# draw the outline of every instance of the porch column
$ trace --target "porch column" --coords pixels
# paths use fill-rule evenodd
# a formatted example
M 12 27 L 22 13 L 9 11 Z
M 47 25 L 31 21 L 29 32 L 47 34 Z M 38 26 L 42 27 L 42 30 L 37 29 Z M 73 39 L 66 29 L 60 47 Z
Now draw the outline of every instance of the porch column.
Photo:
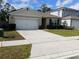
M 41 23 L 42 29 L 46 29 L 47 27 L 46 22 L 46 18 L 42 18 L 42 25 Z

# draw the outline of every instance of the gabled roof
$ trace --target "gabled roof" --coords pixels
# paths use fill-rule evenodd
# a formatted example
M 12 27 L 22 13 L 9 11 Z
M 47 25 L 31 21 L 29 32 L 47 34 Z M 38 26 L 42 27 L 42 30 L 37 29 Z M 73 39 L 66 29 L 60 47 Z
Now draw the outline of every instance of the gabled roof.
M 61 10 L 69 10 L 79 12 L 79 10 L 74 9 L 66 7 L 61 7 L 59 8 L 58 8 L 54 11 Z
M 43 13 L 39 11 L 33 10 L 22 9 L 18 9 L 20 10 L 17 10 L 13 12 L 9 13 L 12 15 L 16 16 L 20 16 L 31 17 L 55 17 L 60 18 L 58 16 L 52 15 L 51 16 L 50 12 Z
M 20 9 L 19 10 L 12 12 L 9 14 L 16 16 L 23 16 L 36 17 L 41 17 L 41 14 L 43 13 L 32 10 Z

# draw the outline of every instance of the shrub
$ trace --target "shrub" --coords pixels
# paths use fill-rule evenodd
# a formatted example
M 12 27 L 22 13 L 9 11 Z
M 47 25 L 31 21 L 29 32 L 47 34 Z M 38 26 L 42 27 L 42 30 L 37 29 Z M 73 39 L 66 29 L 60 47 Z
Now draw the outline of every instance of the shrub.
M 9 30 L 16 30 L 16 24 L 9 24 Z
M 3 34 L 3 30 L 0 30 L 0 37 L 3 37 L 4 33 Z
M 66 26 L 65 29 L 68 30 L 73 30 L 74 28 L 75 27 Z
M 9 30 L 9 24 L 3 24 L 3 29 L 5 30 Z
M 47 25 L 47 28 L 50 29 L 63 29 L 63 26 L 61 25 Z
M 49 25 L 47 25 L 47 29 L 53 29 L 53 26 Z
M 9 30 L 15 30 L 16 29 L 16 25 L 14 24 L 4 24 L 3 27 L 3 29 L 8 31 Z

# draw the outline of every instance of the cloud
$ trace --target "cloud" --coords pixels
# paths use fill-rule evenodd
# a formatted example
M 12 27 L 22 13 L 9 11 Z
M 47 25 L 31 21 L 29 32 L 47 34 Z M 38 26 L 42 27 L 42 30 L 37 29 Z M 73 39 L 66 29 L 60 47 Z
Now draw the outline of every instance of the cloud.
M 79 10 L 79 1 L 78 3 L 74 3 L 76 4 L 70 6 L 69 8 L 75 9 Z
M 9 1 L 7 1 L 7 0 L 3 0 L 4 3 Z
M 61 5 L 62 6 L 73 3 L 73 0 L 66 0 L 60 1 L 62 0 L 57 0 L 56 6 L 59 7 Z
M 25 8 L 25 7 L 29 6 L 30 0 L 3 0 L 4 3 L 8 3 L 7 2 L 9 3 L 17 9 L 21 8 Z
M 53 6 L 54 5 L 48 4 L 47 3 L 47 7 L 52 8 Z
M 29 0 L 19 0 L 23 3 L 29 3 L 31 1 Z
M 24 8 L 28 6 L 28 4 L 20 3 L 22 4 L 17 5 L 19 4 L 10 4 L 13 6 L 17 9 L 22 8 Z
M 28 7 L 33 8 L 35 6 L 30 5 L 34 3 L 37 4 L 40 2 L 37 0 L 3 0 L 5 4 L 7 1 L 9 3 L 17 9 L 22 8 Z
M 21 0 L 22 3 L 38 3 L 38 0 Z
M 63 5 L 70 4 L 74 1 L 72 0 L 65 0 L 62 4 Z
M 32 0 L 33 3 L 39 3 L 39 1 L 37 0 Z
M 57 0 L 56 5 L 58 8 L 60 6 L 61 2 L 60 0 Z

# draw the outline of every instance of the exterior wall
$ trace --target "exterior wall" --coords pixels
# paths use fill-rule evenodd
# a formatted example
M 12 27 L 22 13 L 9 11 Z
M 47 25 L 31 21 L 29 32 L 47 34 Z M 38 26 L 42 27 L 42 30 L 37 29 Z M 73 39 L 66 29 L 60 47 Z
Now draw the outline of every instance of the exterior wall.
M 55 22 L 59 19 L 55 18 L 52 18 L 52 22 L 55 23 L 57 23 Z
M 62 10 L 57 11 L 49 13 L 52 15 L 55 15 L 61 17 L 62 17 Z
M 15 23 L 15 19 L 14 16 L 9 16 L 9 23 L 13 23 L 11 24 Z
M 59 15 L 61 17 L 63 17 L 63 12 L 64 11 L 60 10 Z
M 58 11 L 54 11 L 56 12 L 52 12 L 49 14 L 54 15 L 58 16 Z
M 50 19 L 51 19 L 53 24 L 55 24 L 57 22 L 58 18 L 51 18 L 47 18 L 47 20 L 46 24 L 49 25 L 49 23 Z M 60 25 L 61 24 L 61 20 L 59 20 Z
M 72 26 L 77 29 L 79 29 L 79 19 L 72 19 Z
M 66 20 L 67 26 L 71 26 L 71 19 L 65 19 L 67 20 L 63 19 L 61 21 L 61 25 L 63 25 L 63 24 Z

